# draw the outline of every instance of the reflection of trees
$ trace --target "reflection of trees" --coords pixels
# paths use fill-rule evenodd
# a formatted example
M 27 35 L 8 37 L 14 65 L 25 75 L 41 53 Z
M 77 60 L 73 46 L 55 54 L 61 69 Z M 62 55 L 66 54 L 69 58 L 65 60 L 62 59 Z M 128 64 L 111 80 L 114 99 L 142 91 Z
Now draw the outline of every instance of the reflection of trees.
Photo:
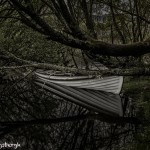
M 114 147 L 124 146 L 127 142 L 131 142 L 135 128 L 135 126 L 129 123 L 125 124 L 120 122 L 116 123 L 107 123 L 98 119 L 102 116 L 97 115 L 99 114 L 94 114 L 83 108 L 66 101 L 55 96 L 48 92 L 41 89 L 31 82 L 30 78 L 24 78 L 20 80 L 16 78 L 5 75 L 1 82 L 1 88 L 1 99 L 0 103 L 1 122 L 1 128 L 0 137 L 2 141 L 8 140 L 13 142 L 16 141 L 22 145 L 22 149 L 41 149 L 39 148 L 48 149 L 67 149 L 71 150 L 78 149 L 99 149 L 105 147 L 106 149 L 110 149 Z

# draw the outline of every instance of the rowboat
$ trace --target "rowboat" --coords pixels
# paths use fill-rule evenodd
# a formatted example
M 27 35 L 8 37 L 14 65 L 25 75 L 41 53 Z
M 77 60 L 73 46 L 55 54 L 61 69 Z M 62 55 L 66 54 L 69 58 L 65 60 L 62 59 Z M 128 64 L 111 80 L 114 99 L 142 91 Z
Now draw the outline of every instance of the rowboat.
M 65 99 L 94 111 L 105 115 L 114 116 L 121 116 L 123 115 L 122 110 L 122 106 L 121 99 L 119 95 L 120 92 L 122 87 L 123 81 L 123 77 L 121 76 L 115 76 L 100 78 L 95 78 L 91 76 L 72 76 L 60 74 L 49 75 L 47 74 L 36 72 L 35 75 L 35 83 L 44 89 L 45 89 Z

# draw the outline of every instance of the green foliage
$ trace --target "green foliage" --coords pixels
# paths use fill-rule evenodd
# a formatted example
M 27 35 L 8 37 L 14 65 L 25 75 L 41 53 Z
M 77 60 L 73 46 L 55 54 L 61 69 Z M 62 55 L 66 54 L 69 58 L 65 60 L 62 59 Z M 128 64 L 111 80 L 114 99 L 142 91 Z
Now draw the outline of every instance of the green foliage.
M 48 63 L 61 64 L 63 60 L 62 59 L 60 54 L 58 54 L 62 51 L 65 51 L 65 46 L 63 46 L 57 43 L 51 41 L 47 41 L 45 37 L 36 32 L 17 22 L 15 22 L 7 21 L 1 25 L 0 32 L 0 44 L 2 48 L 6 50 L 23 59 L 28 60 L 45 63 L 44 62 Z
M 133 143 L 129 145 L 128 149 L 131 150 L 149 150 L 150 148 L 150 111 L 150 78 L 148 77 L 144 77 L 146 78 L 129 78 L 125 79 L 124 89 L 126 94 L 127 94 L 131 97 L 132 97 L 134 105 L 135 105 L 136 113 L 137 117 L 141 120 L 143 121 L 144 125 L 139 127 L 136 133 L 135 134 L 134 141 Z

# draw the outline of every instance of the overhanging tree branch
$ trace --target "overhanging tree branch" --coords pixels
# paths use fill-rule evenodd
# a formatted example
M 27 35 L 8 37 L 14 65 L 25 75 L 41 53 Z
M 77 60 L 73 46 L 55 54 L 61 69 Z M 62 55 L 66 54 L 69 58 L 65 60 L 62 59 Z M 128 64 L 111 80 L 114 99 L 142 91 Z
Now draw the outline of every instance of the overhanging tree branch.
M 75 68 L 65 67 L 52 64 L 46 63 L 39 63 L 27 60 L 22 59 L 17 57 L 11 53 L 3 50 L 1 50 L 0 53 L 2 53 L 1 57 L 4 56 L 4 59 L 8 59 L 12 61 L 16 62 L 21 66 L 4 66 L 0 67 L 0 70 L 18 69 L 25 68 L 43 69 L 52 70 L 59 70 L 63 72 L 70 72 L 75 74 L 88 75 L 98 75 L 107 76 L 111 75 L 126 76 L 149 76 L 150 74 L 150 70 L 149 66 L 137 67 L 133 67 L 130 69 L 122 69 L 124 68 L 118 69 L 110 69 L 112 68 L 105 70 L 93 70 L 95 71 L 90 70 L 86 70 Z
M 41 27 L 45 32 L 44 36 L 45 35 L 46 35 L 48 40 L 52 40 L 71 47 L 80 49 L 84 50 L 84 53 L 88 53 L 90 55 L 94 55 L 94 56 L 98 55 L 117 56 L 139 56 L 148 53 L 150 53 L 150 40 L 149 40 L 142 42 L 130 44 L 111 44 L 109 43 L 96 40 L 88 39 L 87 41 L 76 39 L 61 33 L 55 30 L 46 22 L 35 13 L 23 6 L 20 1 L 14 0 L 10 0 L 14 6 L 18 8 L 19 10 L 23 12 L 27 15 Z
M 26 125 L 31 125 L 38 124 L 36 125 L 53 124 L 66 122 L 75 121 L 85 120 L 87 119 L 98 120 L 105 121 L 109 123 L 114 123 L 123 124 L 130 123 L 135 124 L 133 123 L 137 124 L 141 124 L 142 122 L 136 118 L 132 117 L 113 117 L 105 116 L 98 114 L 88 114 L 84 115 L 80 115 L 67 117 L 58 118 L 46 119 L 39 119 L 28 121 L 17 121 L 11 122 L 13 121 L 4 122 L 0 122 L 0 125 L 6 125 L 4 126 L 11 125 L 23 126 Z

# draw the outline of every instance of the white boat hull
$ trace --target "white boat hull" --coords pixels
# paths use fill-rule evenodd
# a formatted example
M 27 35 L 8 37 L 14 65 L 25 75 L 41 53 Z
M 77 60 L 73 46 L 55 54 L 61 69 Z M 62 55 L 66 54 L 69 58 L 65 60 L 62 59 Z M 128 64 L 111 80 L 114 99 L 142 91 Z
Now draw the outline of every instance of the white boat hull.
M 122 107 L 121 100 L 119 94 L 122 86 L 123 78 L 124 77 L 109 77 L 101 79 L 94 79 L 88 78 L 88 76 L 73 77 L 57 76 L 51 76 L 39 73 L 36 73 L 36 81 L 35 83 L 45 89 L 55 94 L 72 102 L 77 104 L 105 115 L 114 116 L 122 116 Z

